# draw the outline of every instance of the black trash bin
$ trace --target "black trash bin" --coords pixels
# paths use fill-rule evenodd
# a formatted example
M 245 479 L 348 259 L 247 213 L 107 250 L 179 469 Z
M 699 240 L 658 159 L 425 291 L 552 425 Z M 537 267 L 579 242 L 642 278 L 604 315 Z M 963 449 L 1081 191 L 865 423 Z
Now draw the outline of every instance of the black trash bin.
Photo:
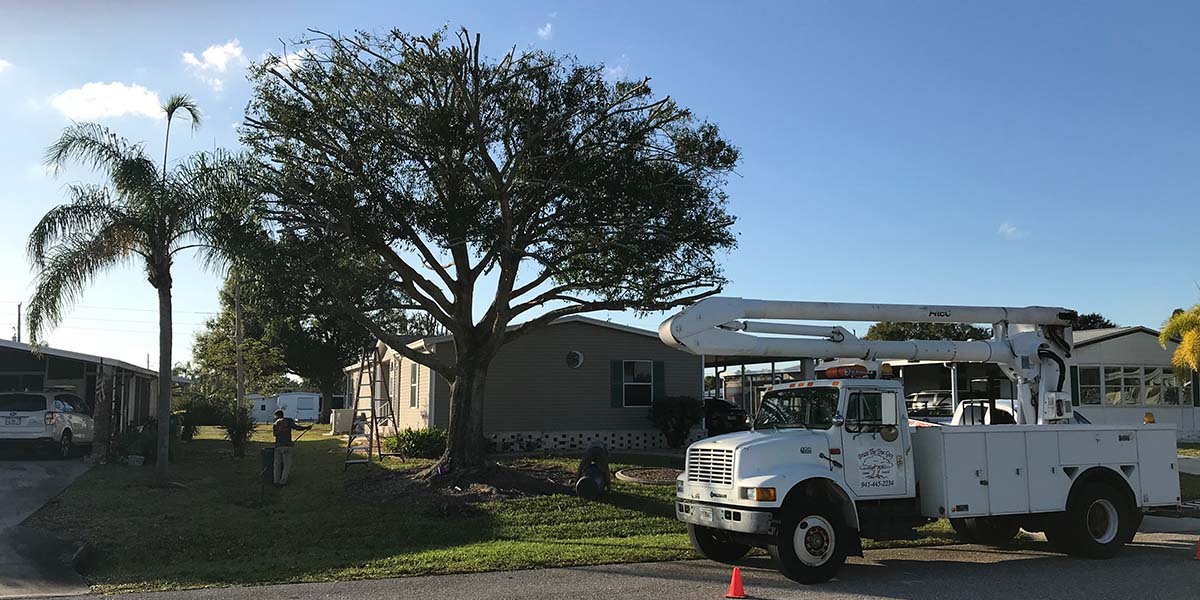
M 274 457 L 274 447 L 265 447 L 260 451 L 261 472 L 261 476 L 264 483 L 273 483 Z

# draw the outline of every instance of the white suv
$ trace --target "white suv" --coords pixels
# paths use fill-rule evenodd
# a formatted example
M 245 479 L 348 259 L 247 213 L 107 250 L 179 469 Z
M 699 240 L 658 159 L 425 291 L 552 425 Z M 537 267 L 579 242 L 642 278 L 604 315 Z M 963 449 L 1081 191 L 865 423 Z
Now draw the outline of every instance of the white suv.
M 94 424 L 90 408 L 83 399 L 71 393 L 52 391 L 48 392 L 0 392 L 0 443 L 22 443 L 52 448 L 58 458 L 69 458 L 76 445 L 89 445 L 93 442 Z

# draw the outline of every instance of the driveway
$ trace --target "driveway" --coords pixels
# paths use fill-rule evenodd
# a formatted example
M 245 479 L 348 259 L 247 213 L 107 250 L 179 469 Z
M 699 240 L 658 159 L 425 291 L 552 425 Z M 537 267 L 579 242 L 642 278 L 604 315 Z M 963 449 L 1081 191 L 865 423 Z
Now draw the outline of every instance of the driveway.
M 800 586 L 779 575 L 766 557 L 755 557 L 741 562 L 747 595 L 759 599 L 803 599 L 858 600 L 870 598 L 996 600 L 1085 598 L 1089 600 L 1152 598 L 1156 600 L 1195 599 L 1200 581 L 1200 562 L 1193 559 L 1199 521 L 1147 517 L 1147 529 L 1172 532 L 1139 534 L 1135 542 L 1116 559 L 1101 561 L 1075 559 L 1048 552 L 1044 541 L 1031 541 L 1011 550 L 967 545 L 867 551 L 865 559 L 852 558 L 837 580 L 817 586 Z M 575 600 L 609 600 L 615 598 L 723 598 L 729 582 L 730 567 L 702 560 L 391 579 L 216 589 L 116 596 L 121 600 L 306 600 L 310 599 L 393 600 L 397 598 L 435 598 L 439 600 L 502 600 L 524 598 Z
M 89 465 L 81 459 L 62 461 L 36 458 L 7 450 L 0 456 L 0 598 L 39 597 L 87 593 L 88 587 L 63 558 L 73 550 L 71 545 L 39 531 L 20 526 L 21 522 L 61 492 L 88 469 Z

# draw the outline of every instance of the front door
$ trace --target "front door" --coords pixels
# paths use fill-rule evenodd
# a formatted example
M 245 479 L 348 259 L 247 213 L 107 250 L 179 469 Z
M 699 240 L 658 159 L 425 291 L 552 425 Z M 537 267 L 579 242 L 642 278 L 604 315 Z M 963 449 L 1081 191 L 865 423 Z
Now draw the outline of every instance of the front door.
M 903 413 L 898 392 L 891 390 L 852 389 L 848 391 L 845 421 L 842 432 L 845 477 L 848 487 L 858 497 L 900 497 L 908 495 L 907 469 L 908 459 L 906 444 L 908 440 L 898 422 Z

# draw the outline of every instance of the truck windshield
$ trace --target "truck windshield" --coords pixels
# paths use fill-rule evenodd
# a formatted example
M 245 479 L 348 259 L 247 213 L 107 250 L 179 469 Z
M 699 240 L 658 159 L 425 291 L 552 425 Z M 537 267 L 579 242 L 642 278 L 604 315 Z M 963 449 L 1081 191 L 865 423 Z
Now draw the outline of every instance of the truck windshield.
M 815 429 L 829 429 L 832 425 L 838 399 L 838 389 L 826 387 L 818 388 L 803 388 L 780 390 L 768 392 L 764 395 L 761 408 L 755 422 L 757 428 L 778 428 L 799 427 Z

